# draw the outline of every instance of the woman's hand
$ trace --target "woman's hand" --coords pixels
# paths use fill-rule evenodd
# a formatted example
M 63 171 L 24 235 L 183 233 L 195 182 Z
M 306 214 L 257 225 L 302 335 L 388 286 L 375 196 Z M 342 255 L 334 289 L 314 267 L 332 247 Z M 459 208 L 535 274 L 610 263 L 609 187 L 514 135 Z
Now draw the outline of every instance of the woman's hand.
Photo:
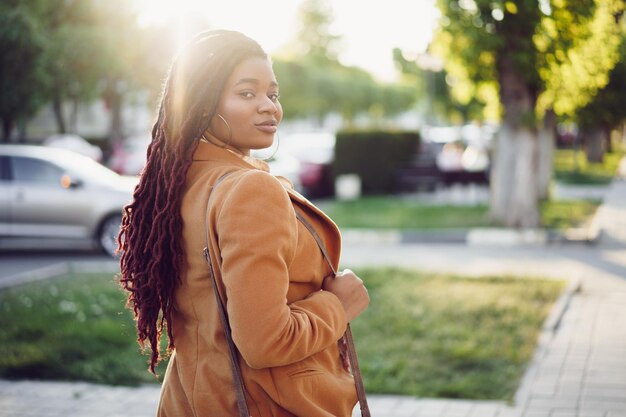
M 369 299 L 368 292 L 364 285 L 362 280 L 349 269 L 337 273 L 335 276 L 329 276 L 325 278 L 322 287 L 323 290 L 331 292 L 337 296 L 341 302 L 347 315 L 348 321 L 351 321 L 360 315 L 367 307 L 369 303 Z

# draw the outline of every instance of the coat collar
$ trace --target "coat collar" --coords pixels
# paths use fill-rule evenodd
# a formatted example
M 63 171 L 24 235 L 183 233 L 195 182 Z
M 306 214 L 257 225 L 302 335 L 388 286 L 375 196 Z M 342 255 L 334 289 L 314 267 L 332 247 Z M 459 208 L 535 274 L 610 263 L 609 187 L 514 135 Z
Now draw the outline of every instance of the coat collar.
M 269 173 L 269 166 L 266 162 L 250 156 L 240 155 L 235 152 L 225 148 L 217 146 L 213 144 L 200 141 L 198 146 L 193 156 L 193 161 L 216 161 L 223 162 L 247 169 L 258 169 Z

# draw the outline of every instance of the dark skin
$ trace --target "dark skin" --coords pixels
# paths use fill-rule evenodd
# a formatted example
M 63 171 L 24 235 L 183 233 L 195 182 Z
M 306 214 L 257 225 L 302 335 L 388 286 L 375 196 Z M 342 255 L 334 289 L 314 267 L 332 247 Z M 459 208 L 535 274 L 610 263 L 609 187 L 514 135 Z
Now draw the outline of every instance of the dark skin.
M 325 278 L 322 286 L 323 290 L 331 292 L 337 296 L 341 302 L 347 315 L 348 321 L 351 321 L 363 313 L 370 303 L 368 292 L 364 285 L 363 281 L 348 268 L 343 271 L 339 272 L 334 276 L 329 276 Z
M 282 108 L 278 99 L 278 85 L 269 61 L 265 59 L 254 58 L 245 60 L 237 66 L 227 81 L 219 103 L 216 116 L 212 119 L 211 124 L 204 137 L 211 142 L 220 144 L 245 155 L 249 155 L 251 149 L 265 148 L 271 145 L 275 131 L 283 116 Z M 349 322 L 359 316 L 367 307 L 369 303 L 368 294 L 362 280 L 350 270 L 346 269 L 335 276 L 327 277 L 323 283 L 323 289 L 333 293 L 338 297 L 343 306 Z M 223 117 L 223 121 L 217 114 Z

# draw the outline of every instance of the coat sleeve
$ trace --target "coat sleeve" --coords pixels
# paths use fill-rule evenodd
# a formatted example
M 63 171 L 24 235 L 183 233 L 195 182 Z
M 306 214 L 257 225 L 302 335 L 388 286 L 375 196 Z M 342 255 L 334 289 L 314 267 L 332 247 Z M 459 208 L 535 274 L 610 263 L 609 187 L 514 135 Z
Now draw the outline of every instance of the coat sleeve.
M 340 339 L 347 326 L 347 318 L 340 301 L 334 294 L 324 291 L 316 291 L 303 300 L 287 305 L 287 293 L 289 285 L 288 267 L 295 253 L 297 241 L 297 219 L 287 193 L 277 179 L 262 171 L 252 171 L 239 178 L 228 191 L 221 209 L 218 213 L 216 226 L 222 260 L 221 273 L 226 292 L 228 313 L 234 341 L 247 364 L 254 368 L 272 367 L 290 364 L 304 359 L 326 348 Z

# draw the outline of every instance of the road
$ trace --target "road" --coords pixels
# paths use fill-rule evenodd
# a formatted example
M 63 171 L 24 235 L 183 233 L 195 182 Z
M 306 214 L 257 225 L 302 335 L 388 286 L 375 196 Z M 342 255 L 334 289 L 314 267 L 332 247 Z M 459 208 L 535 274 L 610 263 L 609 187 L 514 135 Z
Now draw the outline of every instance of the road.
M 591 269 L 604 271 L 619 276 L 626 277 L 626 251 L 623 246 L 613 245 L 594 246 L 580 243 L 542 246 L 472 246 L 465 244 L 391 243 L 387 242 L 373 243 L 344 242 L 342 253 L 342 267 L 358 268 L 368 266 L 390 266 L 414 268 L 427 271 L 459 273 L 464 275 L 509 274 L 523 276 L 546 276 L 565 279 L 578 279 Z M 48 271 L 62 270 L 69 263 L 75 269 L 115 271 L 117 264 L 116 260 L 92 251 L 13 251 L 0 252 L 0 287 L 5 287 L 17 277 L 31 276 L 35 279 L 40 279 Z

